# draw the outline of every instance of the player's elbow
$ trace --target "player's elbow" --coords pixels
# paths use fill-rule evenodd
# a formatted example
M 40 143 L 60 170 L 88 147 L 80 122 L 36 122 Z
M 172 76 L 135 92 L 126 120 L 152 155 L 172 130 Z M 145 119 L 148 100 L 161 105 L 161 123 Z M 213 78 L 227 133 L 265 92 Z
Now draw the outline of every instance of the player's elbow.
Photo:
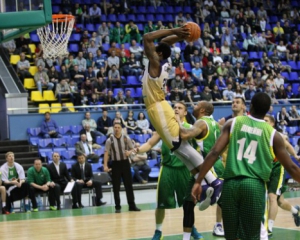
M 151 32 L 144 34 L 143 37 L 144 42 L 147 42 L 152 41 L 151 34 L 152 36 Z

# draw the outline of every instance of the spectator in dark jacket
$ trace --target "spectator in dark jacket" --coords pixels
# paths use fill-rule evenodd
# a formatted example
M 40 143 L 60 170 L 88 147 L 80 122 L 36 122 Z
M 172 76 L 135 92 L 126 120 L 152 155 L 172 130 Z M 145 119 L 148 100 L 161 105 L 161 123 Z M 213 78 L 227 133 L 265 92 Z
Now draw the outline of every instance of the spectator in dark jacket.
M 41 127 L 41 131 L 43 138 L 61 138 L 62 136 L 58 131 L 58 126 L 56 122 L 52 119 L 50 118 L 50 114 L 51 113 L 47 112 L 45 114 L 45 119 L 42 123 Z
M 97 130 L 104 134 L 105 135 L 106 135 L 109 128 L 110 127 L 112 127 L 112 122 L 111 118 L 107 115 L 108 113 L 106 109 L 103 109 L 102 116 L 98 118 L 97 123 Z
M 248 89 L 245 91 L 244 96 L 245 94 L 245 99 L 247 100 L 251 100 L 254 95 L 255 95 L 256 91 L 254 88 L 254 85 L 252 84 L 250 84 Z

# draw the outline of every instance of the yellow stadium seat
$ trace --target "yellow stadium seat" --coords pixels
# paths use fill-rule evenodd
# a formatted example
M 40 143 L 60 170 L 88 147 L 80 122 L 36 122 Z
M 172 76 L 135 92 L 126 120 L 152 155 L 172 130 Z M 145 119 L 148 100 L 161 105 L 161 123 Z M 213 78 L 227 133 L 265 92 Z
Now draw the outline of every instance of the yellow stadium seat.
M 40 91 L 32 91 L 31 94 L 31 101 L 41 102 L 45 101 Z
M 66 107 L 68 107 L 68 108 L 71 112 L 75 112 L 74 106 L 72 102 L 68 102 L 70 103 L 66 103 Z
M 50 108 L 48 103 L 42 103 L 44 104 L 39 104 L 39 113 L 41 113 L 50 112 Z
M 39 69 L 35 66 L 31 66 L 29 69 L 29 73 L 30 72 L 33 77 L 35 74 L 38 70 Z
M 52 90 L 46 90 L 44 91 L 43 92 L 43 97 L 45 101 L 55 101 L 57 100 Z
M 20 60 L 20 56 L 18 55 L 11 55 L 10 58 L 10 63 L 14 65 L 16 65 Z
M 30 49 L 32 54 L 35 54 L 36 46 L 35 44 L 30 44 L 28 45 Z
M 35 89 L 37 88 L 35 84 L 35 82 L 33 78 L 25 78 L 24 81 L 24 85 L 25 89 Z
M 51 106 L 51 113 L 57 113 L 61 111 L 61 104 L 59 103 L 52 103 Z

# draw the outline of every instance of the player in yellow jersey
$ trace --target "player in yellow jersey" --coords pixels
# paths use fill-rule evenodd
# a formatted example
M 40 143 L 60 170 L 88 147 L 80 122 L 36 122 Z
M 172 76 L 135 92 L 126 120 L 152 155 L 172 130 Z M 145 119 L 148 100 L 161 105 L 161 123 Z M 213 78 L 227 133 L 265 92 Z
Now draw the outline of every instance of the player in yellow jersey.
M 171 54 L 171 50 L 170 46 L 175 43 L 184 39 L 189 36 L 189 30 L 184 27 L 179 27 L 181 28 L 165 29 L 156 31 L 145 34 L 143 38 L 144 42 L 144 50 L 146 55 L 149 60 L 149 64 L 145 68 L 144 74 L 142 79 L 143 89 L 143 97 L 149 119 L 158 134 L 167 146 L 186 166 L 191 173 L 195 175 L 199 172 L 199 166 L 203 161 L 203 157 L 186 141 L 181 141 L 179 134 L 179 126 L 175 118 L 175 115 L 173 109 L 165 99 L 165 87 L 168 77 L 168 73 L 167 71 L 170 66 L 167 60 Z M 206 176 L 206 181 L 219 193 L 223 183 L 213 175 L 210 171 Z M 162 39 L 160 43 L 156 46 L 154 44 L 155 39 Z

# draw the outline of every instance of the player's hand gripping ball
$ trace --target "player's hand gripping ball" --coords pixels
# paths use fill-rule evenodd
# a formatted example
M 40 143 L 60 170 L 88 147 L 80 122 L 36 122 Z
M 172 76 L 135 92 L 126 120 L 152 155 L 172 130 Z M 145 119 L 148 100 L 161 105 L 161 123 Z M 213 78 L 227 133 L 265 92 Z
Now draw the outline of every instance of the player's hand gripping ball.
M 199 25 L 193 22 L 189 22 L 184 25 L 185 28 L 189 29 L 190 36 L 185 39 L 185 40 L 189 42 L 193 42 L 200 38 L 201 35 L 201 31 Z

